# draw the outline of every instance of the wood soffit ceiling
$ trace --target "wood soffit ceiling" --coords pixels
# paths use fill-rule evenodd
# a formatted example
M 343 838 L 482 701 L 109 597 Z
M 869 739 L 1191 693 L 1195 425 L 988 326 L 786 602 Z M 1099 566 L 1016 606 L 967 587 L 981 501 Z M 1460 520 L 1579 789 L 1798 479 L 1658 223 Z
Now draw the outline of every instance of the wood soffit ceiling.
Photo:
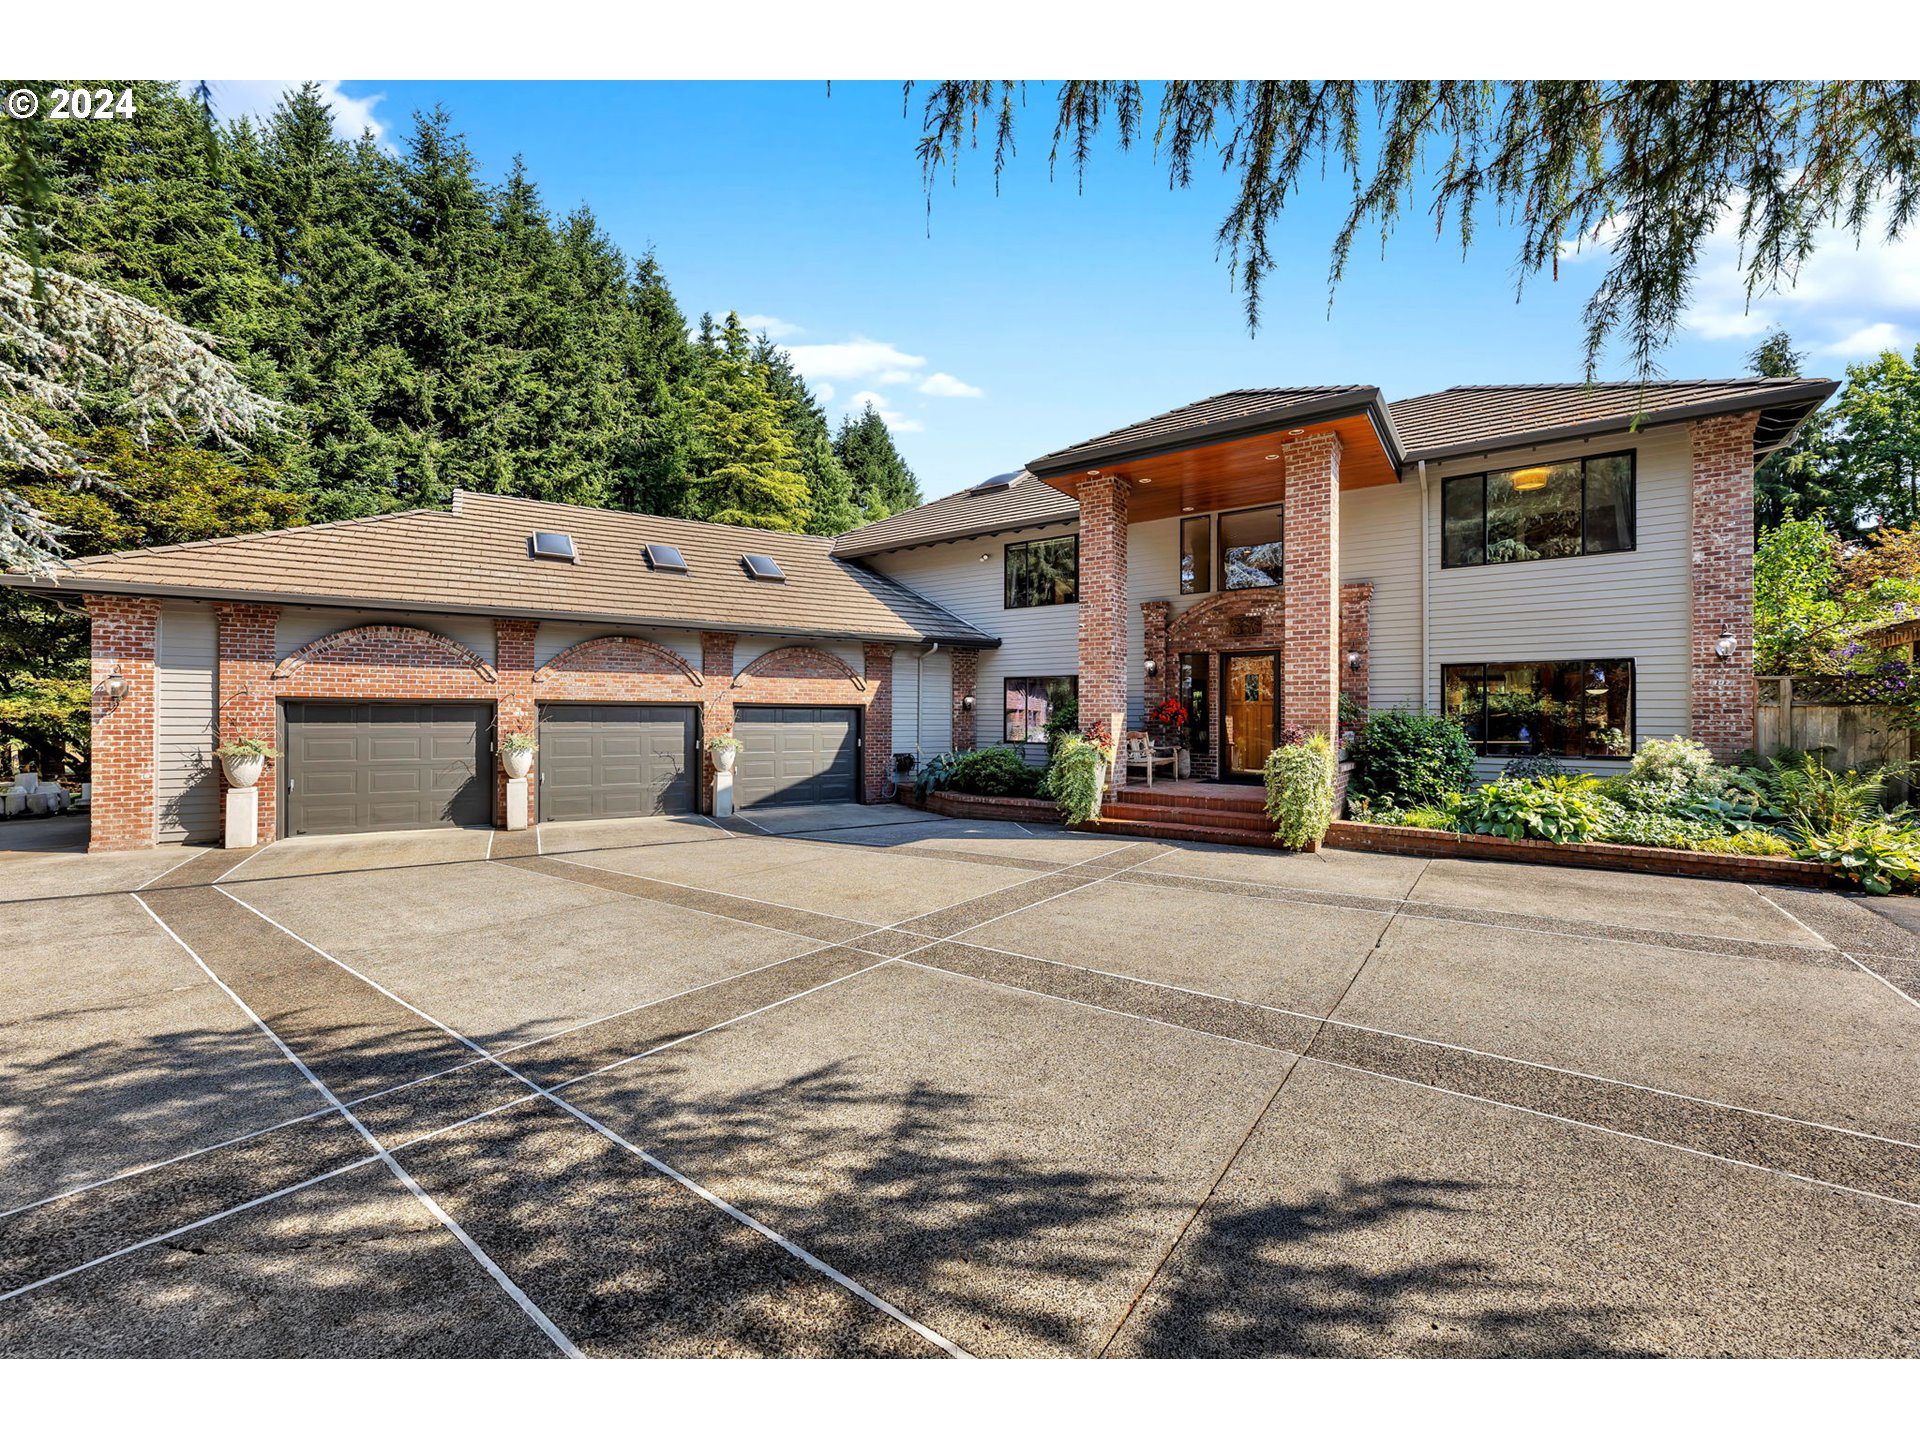
M 1102 474 L 1119 477 L 1130 483 L 1129 521 L 1140 522 L 1193 513 L 1243 508 L 1281 501 L 1284 497 L 1284 458 L 1286 443 L 1311 435 L 1331 432 L 1341 439 L 1340 487 L 1343 491 L 1398 482 L 1400 476 L 1367 416 L 1353 415 L 1260 434 L 1219 441 L 1094 467 Z M 1046 484 L 1074 496 L 1085 471 L 1046 477 Z

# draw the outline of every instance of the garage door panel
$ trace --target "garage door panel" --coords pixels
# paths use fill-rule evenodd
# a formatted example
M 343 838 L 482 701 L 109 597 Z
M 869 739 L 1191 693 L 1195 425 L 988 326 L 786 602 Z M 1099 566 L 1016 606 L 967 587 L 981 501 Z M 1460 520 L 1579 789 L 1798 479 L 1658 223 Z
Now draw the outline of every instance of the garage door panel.
M 737 712 L 735 733 L 742 746 L 736 766 L 736 795 L 739 805 L 852 803 L 859 798 L 858 711 L 832 707 L 743 707 Z
M 491 768 L 487 751 L 491 707 L 469 704 L 366 704 L 291 702 L 285 708 L 287 749 L 285 809 L 287 834 L 316 834 L 488 824 L 492 817 Z
M 691 813 L 698 809 L 696 752 L 697 711 L 689 706 L 639 705 L 543 706 L 540 741 L 540 811 L 542 820 L 622 818 Z

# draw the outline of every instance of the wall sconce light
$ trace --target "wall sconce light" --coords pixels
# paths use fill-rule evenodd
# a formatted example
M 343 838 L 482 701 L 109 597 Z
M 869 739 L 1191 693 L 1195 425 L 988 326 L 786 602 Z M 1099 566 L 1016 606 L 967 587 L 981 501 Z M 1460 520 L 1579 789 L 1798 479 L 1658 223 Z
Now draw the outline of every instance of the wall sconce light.
M 975 706 L 975 698 L 971 693 L 962 698 L 961 704 L 963 711 L 970 712 L 974 710 Z
M 1731 661 L 1738 650 L 1738 640 L 1729 622 L 1723 622 L 1722 632 L 1714 647 L 1715 654 L 1723 661 Z
M 991 560 L 991 556 L 990 552 L 983 552 L 979 558 L 981 563 L 987 563 Z
M 103 692 L 109 700 L 116 704 L 125 699 L 131 690 L 131 681 L 122 674 L 116 666 L 101 687 Z
M 1348 669 L 1352 672 L 1356 672 L 1360 669 L 1362 661 L 1361 651 L 1355 649 L 1347 651 L 1346 660 Z
M 1149 677 L 1155 676 L 1158 672 L 1159 667 L 1158 662 L 1154 659 L 1150 658 L 1145 660 L 1144 665 L 1144 672 Z

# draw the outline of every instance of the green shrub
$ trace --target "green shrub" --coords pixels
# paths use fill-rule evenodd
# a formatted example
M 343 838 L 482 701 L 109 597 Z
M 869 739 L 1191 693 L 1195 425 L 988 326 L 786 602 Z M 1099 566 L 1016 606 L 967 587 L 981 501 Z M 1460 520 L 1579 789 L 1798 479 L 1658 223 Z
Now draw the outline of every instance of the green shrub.
M 1044 735 L 1050 759 L 1062 736 L 1079 733 L 1079 714 L 1077 697 L 1069 696 L 1053 706 L 1044 727 Z
M 1679 816 L 1650 811 L 1621 808 L 1610 813 L 1598 838 L 1610 843 L 1687 850 L 1700 849 L 1709 841 L 1725 838 L 1725 832 L 1716 824 L 1706 824 Z
M 1920 884 L 1920 832 L 1882 816 L 1823 833 L 1803 832 L 1798 852 L 1801 857 L 1832 865 L 1872 894 L 1884 895 L 1896 888 L 1908 889 Z
M 1794 854 L 1794 847 L 1780 836 L 1764 830 L 1750 829 L 1733 834 L 1709 837 L 1693 847 L 1701 852 L 1727 854 L 1786 857 Z
M 953 755 L 946 767 L 944 788 L 960 793 L 988 796 L 1033 797 L 1044 773 L 1027 764 L 1016 750 L 1009 747 L 992 747 Z
M 1667 741 L 1651 740 L 1644 742 L 1630 764 L 1629 776 L 1634 783 L 1668 787 L 1683 791 L 1691 788 L 1715 768 L 1711 752 L 1704 746 L 1692 740 L 1676 736 Z
M 1098 770 L 1103 763 L 1111 763 L 1112 751 L 1079 734 L 1061 735 L 1053 749 L 1050 764 L 1044 779 L 1045 787 L 1069 824 L 1097 823 L 1101 788 Z
M 1349 747 L 1348 755 L 1354 767 L 1349 784 L 1354 795 L 1403 805 L 1429 805 L 1441 803 L 1446 795 L 1463 790 L 1473 783 L 1474 751 L 1459 722 L 1450 717 L 1403 710 L 1372 711 Z
M 1401 812 L 1395 823 L 1405 827 L 1444 831 L 1452 831 L 1457 827 L 1454 813 L 1446 806 L 1416 806 Z
M 1285 745 L 1270 752 L 1263 768 L 1268 814 L 1276 823 L 1275 838 L 1290 849 L 1305 849 L 1318 844 L 1332 823 L 1334 759 L 1331 745 L 1324 735 L 1314 734 L 1297 743 Z
M 1510 839 L 1540 839 L 1558 843 L 1573 843 L 1600 838 L 1612 808 L 1595 793 L 1591 783 L 1583 787 L 1538 780 L 1500 780 L 1466 793 L 1454 811 L 1455 821 L 1462 832 L 1495 835 Z
M 1562 776 L 1569 773 L 1558 757 L 1544 754 L 1538 755 L 1517 756 L 1507 761 L 1502 768 L 1501 779 L 1530 779 Z

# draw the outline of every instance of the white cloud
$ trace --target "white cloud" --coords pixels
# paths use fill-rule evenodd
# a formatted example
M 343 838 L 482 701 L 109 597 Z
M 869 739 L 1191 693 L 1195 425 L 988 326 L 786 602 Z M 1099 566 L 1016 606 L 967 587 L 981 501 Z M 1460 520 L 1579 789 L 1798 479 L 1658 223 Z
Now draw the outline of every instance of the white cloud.
M 871 340 L 857 335 L 846 342 L 785 347 L 795 366 L 810 380 L 843 380 L 888 383 L 881 378 L 891 373 L 917 371 L 927 364 L 926 358 L 905 353 L 889 343 Z
M 1818 353 L 1848 359 L 1869 358 L 1889 349 L 1907 351 L 1914 343 L 1910 332 L 1892 323 L 1883 321 L 1864 326 L 1839 340 L 1818 347 Z
M 813 383 L 812 388 L 817 399 L 823 404 L 830 402 L 837 392 L 834 386 L 829 382 L 822 381 Z
M 982 398 L 985 392 L 980 388 L 966 383 L 946 372 L 936 372 L 925 379 L 919 386 L 920 393 L 941 398 Z
M 858 411 L 870 403 L 893 432 L 900 433 L 918 432 L 925 429 L 921 422 L 906 416 L 892 409 L 886 397 L 874 390 L 862 390 L 849 397 L 848 406 L 849 411 Z
M 804 333 L 802 327 L 774 316 L 761 314 L 741 316 L 741 323 L 749 331 L 755 334 L 764 334 L 774 340 L 781 340 L 787 337 Z
M 1857 241 L 1849 231 L 1833 227 L 1817 235 L 1815 252 L 1777 291 L 1748 296 L 1738 234 L 1736 201 L 1702 247 L 1688 307 L 1682 318 L 1682 332 L 1708 341 L 1751 341 L 1779 327 L 1788 331 L 1797 345 L 1817 355 L 1849 359 L 1869 357 L 1884 349 L 1910 347 L 1920 332 L 1920 230 L 1910 229 L 1898 242 L 1885 243 L 1885 212 L 1875 213 Z M 1605 262 L 1611 227 L 1603 227 L 1597 242 L 1589 241 L 1575 257 L 1563 249 L 1563 262 Z
M 263 121 L 270 116 L 287 92 L 298 89 L 303 80 L 225 80 L 207 82 L 215 115 L 224 122 L 246 116 Z M 386 144 L 387 124 L 375 115 L 375 107 L 385 98 L 383 93 L 356 97 L 346 95 L 340 88 L 345 82 L 337 80 L 319 80 L 323 97 L 333 111 L 333 131 L 339 138 L 353 140 L 369 129 L 378 143 Z M 189 95 L 198 81 L 177 82 Z

